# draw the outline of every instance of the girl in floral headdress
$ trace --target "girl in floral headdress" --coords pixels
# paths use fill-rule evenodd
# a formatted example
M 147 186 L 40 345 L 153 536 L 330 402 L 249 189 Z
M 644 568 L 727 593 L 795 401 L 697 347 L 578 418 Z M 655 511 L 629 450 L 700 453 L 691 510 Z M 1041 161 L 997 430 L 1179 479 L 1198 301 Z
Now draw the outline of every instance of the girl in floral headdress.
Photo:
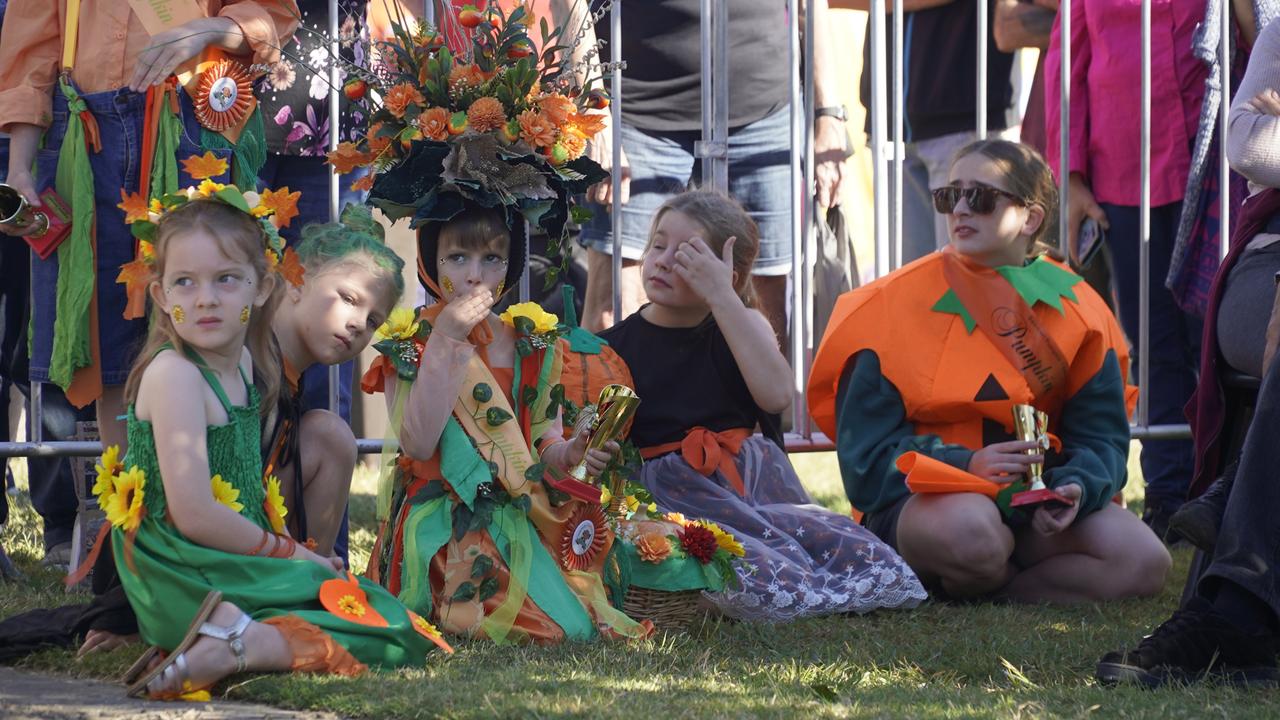
M 204 198 L 171 204 L 158 223 L 155 237 L 152 323 L 148 341 L 127 383 L 129 452 L 121 461 L 113 447 L 103 457 L 96 488 L 114 531 L 112 545 L 118 570 L 144 639 L 155 646 L 128 673 L 131 694 L 193 698 L 228 674 L 250 670 L 359 674 L 368 666 L 419 665 L 439 635 L 382 589 L 344 574 L 341 562 L 319 555 L 286 535 L 278 481 L 262 482 L 259 453 L 259 392 L 250 380 L 255 362 L 261 369 L 268 404 L 278 392 L 278 358 L 271 343 L 271 318 L 281 290 L 265 256 L 272 251 L 262 224 L 245 210 L 250 203 L 232 186 Z M 194 388 L 199 401 L 175 392 L 174 388 Z
M 558 383 L 563 349 L 557 338 L 557 319 L 530 303 L 497 316 L 490 309 L 518 280 L 525 266 L 523 223 L 516 212 L 467 204 L 454 218 L 425 224 L 419 231 L 419 278 L 438 301 L 407 326 L 365 378 L 366 391 L 385 391 L 401 449 L 393 478 L 379 493 L 380 532 L 369 572 L 415 611 L 434 618 L 444 631 L 504 641 L 525 640 L 540 642 L 593 638 L 599 632 L 640 638 L 651 630 L 608 606 L 601 575 L 613 539 L 599 507 L 600 489 L 568 478 L 566 472 L 583 460 L 592 474 L 599 474 L 619 448 L 612 442 L 603 450 L 586 450 L 586 429 L 565 441 L 560 416 L 563 389 Z

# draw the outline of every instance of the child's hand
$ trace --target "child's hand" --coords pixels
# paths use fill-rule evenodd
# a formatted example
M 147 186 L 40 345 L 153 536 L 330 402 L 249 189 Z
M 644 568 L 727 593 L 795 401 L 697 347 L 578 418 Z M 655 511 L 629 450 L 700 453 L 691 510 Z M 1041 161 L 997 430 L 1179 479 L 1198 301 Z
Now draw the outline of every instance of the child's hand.
M 454 340 L 465 341 L 473 328 L 481 322 L 485 321 L 494 303 L 494 297 L 488 289 L 482 286 L 477 286 L 469 294 L 456 296 L 450 300 L 437 318 L 435 330 L 443 333 Z
M 989 445 L 974 453 L 969 463 L 968 472 L 993 482 L 1008 483 L 1024 475 L 1032 464 L 1044 462 L 1044 455 L 1039 453 L 1031 455 L 1025 453 L 1030 450 L 1038 450 L 1040 446 L 1035 441 L 1008 441 Z
M 615 441 L 608 441 L 601 449 L 586 450 L 590 432 L 584 427 L 570 440 L 563 456 L 566 469 L 574 467 L 585 458 L 588 474 L 593 477 L 602 474 L 609 463 L 620 451 L 620 445 Z
M 1061 532 L 1070 526 L 1078 514 L 1080 502 L 1083 493 L 1080 485 L 1073 483 L 1067 483 L 1054 490 L 1059 494 L 1073 501 L 1070 506 L 1065 506 L 1059 503 L 1051 502 L 1046 503 L 1037 508 L 1032 518 L 1031 524 L 1034 530 L 1044 536 L 1050 536 Z
M 721 257 L 717 258 L 710 248 L 701 237 L 694 236 L 682 243 L 675 253 L 675 271 L 698 296 L 709 304 L 728 297 L 737 297 L 734 288 L 733 248 L 736 243 L 736 236 L 727 239 L 722 250 Z
M 299 544 L 296 548 L 292 558 L 311 561 L 331 573 L 338 575 L 342 575 L 345 571 L 345 567 L 340 558 L 334 557 L 325 558 Z

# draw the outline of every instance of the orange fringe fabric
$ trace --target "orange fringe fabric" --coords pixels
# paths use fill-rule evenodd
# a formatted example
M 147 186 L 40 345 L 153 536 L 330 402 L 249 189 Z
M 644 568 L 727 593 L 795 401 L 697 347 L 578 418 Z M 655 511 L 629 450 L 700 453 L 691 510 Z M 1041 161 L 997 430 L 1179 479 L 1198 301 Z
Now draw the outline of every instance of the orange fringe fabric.
M 263 620 L 265 624 L 275 627 L 285 639 L 293 656 L 291 671 L 301 673 L 333 674 L 352 677 L 368 672 L 368 667 L 357 660 L 328 634 L 316 626 L 293 615 L 283 615 Z

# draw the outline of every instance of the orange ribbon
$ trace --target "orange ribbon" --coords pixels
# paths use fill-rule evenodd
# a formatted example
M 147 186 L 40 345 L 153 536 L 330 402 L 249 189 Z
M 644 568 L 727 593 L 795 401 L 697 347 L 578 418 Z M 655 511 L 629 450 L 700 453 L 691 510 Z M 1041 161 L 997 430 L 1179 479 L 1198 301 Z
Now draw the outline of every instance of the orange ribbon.
M 745 497 L 744 483 L 734 461 L 744 441 L 752 435 L 752 430 L 745 428 L 733 428 L 719 432 L 714 432 L 700 425 L 688 431 L 683 440 L 646 448 L 640 451 L 642 457 L 647 460 L 679 449 L 684 460 L 695 470 L 708 478 L 718 469 L 723 473 L 735 491 L 741 496 Z

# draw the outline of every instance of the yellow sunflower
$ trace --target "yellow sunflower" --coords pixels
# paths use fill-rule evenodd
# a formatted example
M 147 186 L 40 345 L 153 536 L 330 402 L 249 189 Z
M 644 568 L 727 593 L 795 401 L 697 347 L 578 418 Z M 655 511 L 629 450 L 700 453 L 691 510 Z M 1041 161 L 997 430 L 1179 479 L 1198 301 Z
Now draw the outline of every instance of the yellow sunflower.
M 109 498 L 105 510 L 108 521 L 114 526 L 128 532 L 137 529 L 145 512 L 143 504 L 145 481 L 145 473 L 135 465 L 114 479 L 114 492 Z
M 120 461 L 120 451 L 118 445 L 112 445 L 106 449 L 100 458 L 100 462 L 95 465 L 96 479 L 91 492 L 98 497 L 100 507 L 105 507 L 108 497 L 112 494 L 114 477 L 124 470 L 123 466 Z
M 243 509 L 243 504 L 237 501 L 240 491 L 229 483 L 221 478 L 220 474 L 215 474 L 211 479 L 211 489 L 214 499 L 218 502 L 228 507 L 239 514 Z
M 286 529 L 285 521 L 288 511 L 280 491 L 280 482 L 276 476 L 270 475 L 266 482 L 266 498 L 264 502 L 264 507 L 273 531 L 277 533 L 284 533 Z
M 417 321 L 417 315 L 414 310 L 404 307 L 396 307 L 390 314 L 386 321 L 376 330 L 377 339 L 407 340 L 415 337 L 421 324 Z
M 745 556 L 745 550 L 741 543 L 732 535 L 713 522 L 705 521 L 701 523 L 711 531 L 715 537 L 718 547 L 727 551 L 731 554 L 740 557 Z

